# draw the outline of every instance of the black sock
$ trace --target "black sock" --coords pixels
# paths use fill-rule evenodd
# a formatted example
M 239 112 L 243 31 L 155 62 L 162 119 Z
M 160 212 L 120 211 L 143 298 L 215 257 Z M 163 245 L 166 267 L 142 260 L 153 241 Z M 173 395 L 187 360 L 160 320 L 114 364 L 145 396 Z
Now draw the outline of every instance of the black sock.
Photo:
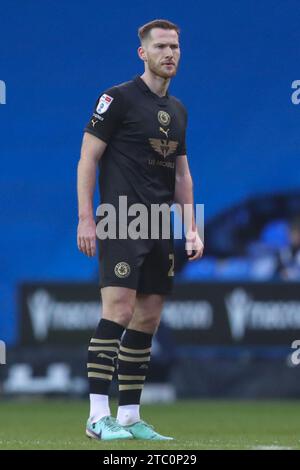
M 140 403 L 141 395 L 149 366 L 152 339 L 153 335 L 141 332 L 135 330 L 127 329 L 123 337 L 120 348 L 118 358 L 118 369 L 119 391 L 119 405 L 121 406 Z
M 109 388 L 111 383 L 117 362 L 117 358 L 120 345 L 120 340 L 125 328 L 121 325 L 112 321 L 104 319 L 101 319 L 93 337 L 90 342 L 88 353 L 88 377 L 90 394 L 101 394 L 108 395 Z

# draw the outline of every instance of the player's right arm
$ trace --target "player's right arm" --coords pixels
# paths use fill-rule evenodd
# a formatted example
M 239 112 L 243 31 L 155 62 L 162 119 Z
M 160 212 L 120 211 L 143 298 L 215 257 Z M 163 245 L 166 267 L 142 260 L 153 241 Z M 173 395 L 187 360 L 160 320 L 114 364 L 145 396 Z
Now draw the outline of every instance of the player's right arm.
M 95 105 L 93 114 L 89 122 L 86 126 L 82 144 L 80 160 L 78 166 L 78 174 L 77 183 L 79 218 L 77 237 L 77 242 L 79 250 L 88 256 L 94 256 L 96 252 L 96 227 L 93 208 L 93 199 L 95 187 L 98 164 L 107 147 L 114 133 L 122 121 L 124 113 L 126 109 L 123 98 L 117 87 L 112 87 L 100 96 Z
M 97 170 L 99 161 L 105 150 L 107 145 L 104 141 L 89 133 L 85 132 L 82 143 L 80 160 L 78 164 L 77 181 L 78 207 L 78 213 L 79 219 L 77 233 L 77 241 L 78 249 L 87 256 L 94 256 L 96 252 L 96 226 L 94 218 L 93 205 L 93 198 L 94 194 Z

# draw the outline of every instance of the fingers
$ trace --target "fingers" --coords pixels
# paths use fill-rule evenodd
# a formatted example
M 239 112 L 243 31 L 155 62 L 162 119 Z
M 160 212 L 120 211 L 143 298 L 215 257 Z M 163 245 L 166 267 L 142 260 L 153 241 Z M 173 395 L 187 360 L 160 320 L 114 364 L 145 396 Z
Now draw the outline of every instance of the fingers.
M 188 241 L 186 244 L 186 249 L 189 261 L 193 261 L 198 259 L 202 257 L 204 248 L 204 246 L 199 237 L 198 239 L 197 239 L 193 241 Z M 194 255 L 193 253 L 194 251 Z
M 95 222 L 92 218 L 90 219 L 80 219 L 78 224 L 77 235 L 77 241 L 78 249 L 84 254 L 89 257 L 95 256 L 96 252 L 96 226 Z
M 185 245 L 185 249 L 186 249 L 188 257 L 189 255 L 190 257 L 195 249 L 195 240 L 188 240 Z
M 89 257 L 91 257 L 95 256 L 96 252 L 96 244 L 95 237 L 86 237 L 78 236 L 78 242 L 77 240 L 78 248 L 81 252 Z
M 91 255 L 92 257 L 95 256 L 96 252 L 96 244 L 95 239 L 92 239 L 90 243 L 91 243 Z
M 189 256 L 191 256 L 193 251 L 192 247 L 190 245 L 186 245 L 186 249 L 188 257 Z
M 197 260 L 198 259 L 202 257 L 203 253 L 203 248 L 197 250 L 195 250 L 195 254 L 193 256 L 189 256 L 188 260 L 191 261 Z

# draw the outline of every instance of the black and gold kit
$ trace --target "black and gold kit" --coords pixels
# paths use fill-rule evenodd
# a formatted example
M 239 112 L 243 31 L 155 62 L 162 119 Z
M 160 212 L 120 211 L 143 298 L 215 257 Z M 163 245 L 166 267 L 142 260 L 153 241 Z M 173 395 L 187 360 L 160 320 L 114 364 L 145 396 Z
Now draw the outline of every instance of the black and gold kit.
M 99 181 L 101 198 L 101 203 L 111 203 L 118 210 L 120 196 L 127 196 L 128 207 L 135 203 L 142 203 L 150 209 L 151 205 L 167 203 L 170 207 L 174 200 L 176 161 L 176 156 L 186 154 L 185 137 L 187 118 L 186 110 L 180 101 L 167 93 L 164 97 L 160 97 L 151 91 L 139 76 L 130 81 L 106 90 L 97 101 L 93 114 L 85 130 L 107 143 L 106 149 L 100 161 Z M 114 240 L 99 240 L 101 286 L 120 286 L 136 289 L 141 293 L 167 294 L 171 291 L 173 274 L 173 239 L 140 239 L 136 240 L 119 238 Z

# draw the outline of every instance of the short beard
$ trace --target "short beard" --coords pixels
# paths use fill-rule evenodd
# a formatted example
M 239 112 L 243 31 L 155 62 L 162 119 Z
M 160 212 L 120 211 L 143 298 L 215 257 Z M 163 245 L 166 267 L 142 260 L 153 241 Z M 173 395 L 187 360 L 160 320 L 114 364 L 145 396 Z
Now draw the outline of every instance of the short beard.
M 160 77 L 165 79 L 169 79 L 175 76 L 177 72 L 177 66 L 174 66 L 174 71 L 169 73 L 164 72 L 161 68 L 151 61 L 151 59 L 148 59 L 148 62 L 147 62 L 149 70 L 154 74 Z

